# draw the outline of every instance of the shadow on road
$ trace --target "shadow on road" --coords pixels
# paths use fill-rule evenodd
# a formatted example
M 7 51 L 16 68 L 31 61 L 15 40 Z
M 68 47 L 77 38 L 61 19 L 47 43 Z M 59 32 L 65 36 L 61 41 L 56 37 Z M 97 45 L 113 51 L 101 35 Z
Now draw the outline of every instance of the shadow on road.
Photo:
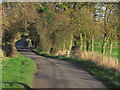
M 28 49 L 17 49 L 18 52 L 30 52 L 32 50 Z
M 34 90 L 32 88 L 25 84 L 20 82 L 2 82 L 5 84 L 9 84 L 11 86 L 14 84 L 18 84 L 23 86 L 25 89 L 30 90 Z

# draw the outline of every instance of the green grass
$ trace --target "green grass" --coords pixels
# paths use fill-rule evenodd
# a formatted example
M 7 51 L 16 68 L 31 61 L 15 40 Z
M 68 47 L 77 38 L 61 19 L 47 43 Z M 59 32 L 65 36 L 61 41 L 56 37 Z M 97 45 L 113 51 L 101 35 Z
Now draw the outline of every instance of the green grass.
M 76 65 L 80 66 L 81 67 L 88 72 L 93 76 L 102 81 L 103 82 L 104 82 L 114 88 L 120 88 L 120 73 L 119 73 L 116 71 L 112 69 L 108 69 L 101 66 L 98 66 L 97 64 L 90 61 L 82 60 L 75 58 L 68 58 L 64 56 L 52 56 L 51 54 L 47 54 L 36 49 L 32 49 L 32 51 L 39 55 L 40 55 L 51 58 L 55 59 L 59 59 L 69 61 L 75 64 Z
M 106 48 L 105 51 L 105 56 L 109 56 L 115 58 L 120 58 L 120 56 L 118 54 L 118 48 L 113 48 L 112 53 L 113 54 L 109 54 L 109 48 Z M 101 53 L 101 48 L 95 48 L 94 51 L 95 52 Z
M 120 47 L 119 49 L 120 44 L 118 41 L 118 43 L 114 43 L 113 45 L 112 54 L 109 54 L 110 49 L 109 45 L 110 46 L 109 44 L 111 43 L 107 43 L 105 51 L 105 56 L 110 56 L 114 58 L 120 58 L 119 51 Z M 101 50 L 102 47 L 102 43 L 101 42 L 99 47 L 98 43 L 100 43 L 96 41 L 94 45 L 94 52 L 102 53 L 101 52 L 102 48 Z M 116 45 L 115 46 L 115 44 L 116 44 Z
M 29 58 L 24 57 L 23 55 L 19 54 L 18 57 L 14 58 L 8 58 L 4 60 L 3 59 L 2 66 L 3 64 L 2 73 L 2 78 L 3 86 L 1 87 L 6 88 L 28 88 L 32 87 L 32 84 L 33 76 L 36 70 L 36 65 L 34 61 Z

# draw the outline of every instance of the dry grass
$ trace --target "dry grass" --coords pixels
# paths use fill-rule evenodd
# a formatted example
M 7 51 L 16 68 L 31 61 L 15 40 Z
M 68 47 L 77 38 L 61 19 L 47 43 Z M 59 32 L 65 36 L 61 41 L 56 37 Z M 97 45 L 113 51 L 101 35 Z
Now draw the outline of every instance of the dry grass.
M 82 54 L 80 58 L 81 58 L 85 60 L 89 60 L 96 63 L 101 66 L 105 66 L 103 67 L 115 69 L 119 71 L 120 71 L 120 67 L 119 66 L 120 62 L 117 61 L 119 60 L 111 57 L 105 56 L 101 54 L 89 52 L 85 52 L 83 53 Z
M 3 57 L 3 53 L 1 49 L 0 50 L 0 57 Z

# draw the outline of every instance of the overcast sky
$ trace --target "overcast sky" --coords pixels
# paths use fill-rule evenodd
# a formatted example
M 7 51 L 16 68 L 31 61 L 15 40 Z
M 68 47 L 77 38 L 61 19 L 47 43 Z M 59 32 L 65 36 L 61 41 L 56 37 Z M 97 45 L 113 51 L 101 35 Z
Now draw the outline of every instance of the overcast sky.
M 0 0 L 0 5 L 2 1 L 3 0 Z

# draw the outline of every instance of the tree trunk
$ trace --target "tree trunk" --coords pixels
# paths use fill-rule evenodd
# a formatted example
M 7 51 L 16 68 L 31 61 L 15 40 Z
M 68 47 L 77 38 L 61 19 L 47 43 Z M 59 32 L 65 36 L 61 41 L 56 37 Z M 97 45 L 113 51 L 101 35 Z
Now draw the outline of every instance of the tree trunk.
M 111 39 L 110 41 L 110 52 L 108 53 L 112 54 L 113 44 Z
M 12 44 L 9 44 L 5 46 L 5 52 L 7 57 L 17 57 L 17 51 L 16 47 Z
M 107 42 L 107 38 L 104 34 L 104 38 L 102 48 L 102 52 L 100 53 L 105 54 L 105 50 Z M 104 30 L 106 30 L 106 17 L 105 19 L 106 15 L 107 8 L 106 7 L 104 14 L 105 14 L 104 21 Z
M 16 48 L 12 43 L 11 47 L 12 51 L 11 49 L 10 57 L 17 57 L 18 53 Z
M 80 33 L 80 49 L 82 52 L 83 48 L 83 40 L 82 33 Z
M 106 45 L 111 35 L 110 34 L 106 34 L 107 32 L 104 34 L 104 38 L 102 48 L 102 52 L 100 53 L 105 54 L 105 51 Z M 105 11 L 104 24 L 104 29 L 106 32 L 108 28 L 106 23 L 107 23 L 106 17 L 107 15 L 106 16 L 108 8 L 106 8 Z
M 102 47 L 102 54 L 105 54 L 106 42 L 105 42 Z
M 86 35 L 85 33 L 84 40 L 84 53 L 86 50 Z
M 64 51 L 66 50 L 65 45 L 65 41 L 64 41 L 61 54 L 64 55 Z
M 15 31 L 14 33 L 9 40 L 9 43 L 4 47 L 6 48 L 5 51 L 7 56 L 10 57 L 17 57 L 18 53 L 16 48 L 14 44 L 16 39 L 17 33 Z
M 105 51 L 106 45 L 110 37 L 110 34 L 109 36 L 104 38 L 102 49 L 102 52 L 100 53 L 105 54 Z
M 91 42 L 91 50 L 93 54 L 94 51 L 94 37 L 92 37 Z
M 86 50 L 89 51 L 89 41 L 87 41 L 86 44 Z
M 70 55 L 73 43 L 73 35 L 71 35 L 71 39 L 69 49 L 67 53 L 67 57 L 70 57 Z

